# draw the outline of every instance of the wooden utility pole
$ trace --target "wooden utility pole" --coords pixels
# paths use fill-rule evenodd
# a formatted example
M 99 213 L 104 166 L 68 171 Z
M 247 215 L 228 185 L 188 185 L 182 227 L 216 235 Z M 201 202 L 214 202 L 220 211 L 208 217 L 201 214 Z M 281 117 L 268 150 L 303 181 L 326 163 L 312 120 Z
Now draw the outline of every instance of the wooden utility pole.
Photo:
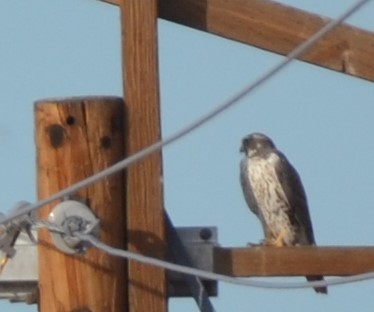
M 124 157 L 123 148 L 123 102 L 121 98 L 109 97 L 89 97 L 83 98 L 54 99 L 38 101 L 35 106 L 36 137 L 37 153 L 38 198 L 43 199 L 115 163 Z M 47 230 L 40 230 L 38 234 L 39 240 L 39 287 L 40 293 L 39 312 L 92 311 L 123 312 L 126 302 L 125 261 L 92 248 L 82 255 L 67 255 L 56 249 Z M 123 173 L 120 172 L 76 193 L 73 198 L 86 202 L 100 221 L 100 239 L 106 243 L 119 248 L 125 248 L 124 197 Z M 39 217 L 44 221 L 57 202 L 40 209 Z
M 157 31 L 158 1 L 154 0 L 143 1 L 135 0 L 121 0 L 120 4 L 122 28 L 124 93 L 127 112 L 127 119 L 125 131 L 127 136 L 126 143 L 126 154 L 130 155 L 156 142 L 161 139 L 159 89 Z M 128 248 L 133 251 L 158 258 L 164 258 L 166 246 L 165 239 L 165 223 L 163 209 L 162 160 L 161 151 L 127 168 L 127 214 Z M 161 312 L 167 310 L 166 286 L 165 271 L 158 268 L 130 261 L 128 265 L 129 291 L 129 312 Z

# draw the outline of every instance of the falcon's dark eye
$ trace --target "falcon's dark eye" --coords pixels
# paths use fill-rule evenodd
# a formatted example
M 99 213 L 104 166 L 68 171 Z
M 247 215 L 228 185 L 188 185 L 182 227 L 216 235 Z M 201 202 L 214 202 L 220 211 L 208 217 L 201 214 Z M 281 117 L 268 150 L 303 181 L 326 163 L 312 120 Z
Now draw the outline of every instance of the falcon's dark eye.
M 250 145 L 250 139 L 246 138 L 247 139 L 244 139 L 243 145 L 247 147 L 251 146 Z

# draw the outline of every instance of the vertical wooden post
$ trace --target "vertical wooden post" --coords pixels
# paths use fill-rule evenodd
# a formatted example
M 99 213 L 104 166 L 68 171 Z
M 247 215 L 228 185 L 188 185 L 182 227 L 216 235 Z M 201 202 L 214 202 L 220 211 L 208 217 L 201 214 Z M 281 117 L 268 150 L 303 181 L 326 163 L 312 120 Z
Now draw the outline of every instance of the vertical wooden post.
M 157 15 L 158 0 L 141 1 L 137 0 L 121 0 L 121 9 L 123 48 L 123 68 L 125 99 L 128 119 L 126 124 L 127 144 L 127 154 L 129 155 L 161 139 L 160 120 L 157 39 Z M 127 171 L 127 220 L 129 249 L 162 259 L 165 255 L 165 230 L 163 210 L 162 163 L 161 151 L 132 166 Z M 136 312 L 167 311 L 166 286 L 166 278 L 164 270 L 130 261 L 128 265 L 129 289 L 129 311 Z
M 107 167 L 123 158 L 123 102 L 121 98 L 109 97 L 90 97 L 84 98 L 55 99 L 38 101 L 35 106 L 38 184 L 38 198 L 44 198 Z M 122 312 L 126 303 L 125 261 L 92 248 L 83 255 L 71 256 L 64 254 L 56 249 L 51 242 L 49 233 L 45 230 L 39 230 L 39 284 L 40 292 L 39 311 L 44 312 L 81 311 L 95 311 Z M 123 173 L 121 172 L 77 192 L 73 197 L 87 202 L 101 222 L 100 240 L 123 249 L 125 244 Z M 54 203 L 40 210 L 40 219 L 46 219 Z

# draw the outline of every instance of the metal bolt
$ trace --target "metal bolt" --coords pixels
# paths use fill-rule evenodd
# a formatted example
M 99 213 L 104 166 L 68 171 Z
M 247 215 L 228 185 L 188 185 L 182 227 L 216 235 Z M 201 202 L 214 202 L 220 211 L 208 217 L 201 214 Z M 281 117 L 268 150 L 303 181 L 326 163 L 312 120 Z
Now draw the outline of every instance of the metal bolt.
M 212 233 L 210 229 L 208 228 L 205 228 L 201 229 L 199 234 L 201 239 L 206 241 L 208 240 L 212 237 Z

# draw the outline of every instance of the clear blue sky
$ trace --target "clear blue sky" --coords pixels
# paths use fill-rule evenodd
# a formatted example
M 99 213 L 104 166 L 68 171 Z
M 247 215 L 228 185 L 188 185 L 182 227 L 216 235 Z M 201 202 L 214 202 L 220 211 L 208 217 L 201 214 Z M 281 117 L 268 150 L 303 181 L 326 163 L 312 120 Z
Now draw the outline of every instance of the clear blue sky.
M 258 221 L 249 211 L 243 199 L 238 179 L 240 155 L 239 150 L 241 138 L 248 133 L 260 131 L 269 135 L 297 168 L 303 180 L 308 197 L 317 243 L 321 245 L 374 245 L 374 200 L 372 196 L 374 183 L 374 142 L 373 138 L 374 87 L 372 83 L 333 72 L 311 65 L 295 62 L 283 72 L 232 109 L 185 139 L 164 150 L 165 196 L 166 208 L 177 226 L 211 225 L 218 226 L 220 242 L 223 246 L 241 246 L 261 240 L 262 232 Z M 33 101 L 47 97 L 85 95 L 121 95 L 119 12 L 117 8 L 94 0 L 0 0 L 0 157 L 1 185 L 0 210 L 7 211 L 15 201 L 24 200 L 35 201 L 35 150 L 33 132 Z M 164 21 L 159 22 L 161 89 L 163 134 L 168 135 L 225 100 L 281 59 L 280 56 Z M 331 287 L 328 296 L 316 295 L 311 289 L 287 291 L 253 289 L 221 284 L 218 298 L 212 299 L 217 311 L 301 311 L 373 311 L 374 280 L 350 285 Z M 318 0 L 286 0 L 281 1 L 328 17 L 335 17 L 351 4 L 353 0 L 328 1 Z M 374 32 L 374 3 L 371 3 L 348 21 L 352 24 Z M 170 311 L 186 312 L 198 311 L 191 299 L 170 300 Z M 36 307 L 1 301 L 0 311 L 24 312 L 36 311 Z M 286 279 L 291 281 L 304 279 Z

